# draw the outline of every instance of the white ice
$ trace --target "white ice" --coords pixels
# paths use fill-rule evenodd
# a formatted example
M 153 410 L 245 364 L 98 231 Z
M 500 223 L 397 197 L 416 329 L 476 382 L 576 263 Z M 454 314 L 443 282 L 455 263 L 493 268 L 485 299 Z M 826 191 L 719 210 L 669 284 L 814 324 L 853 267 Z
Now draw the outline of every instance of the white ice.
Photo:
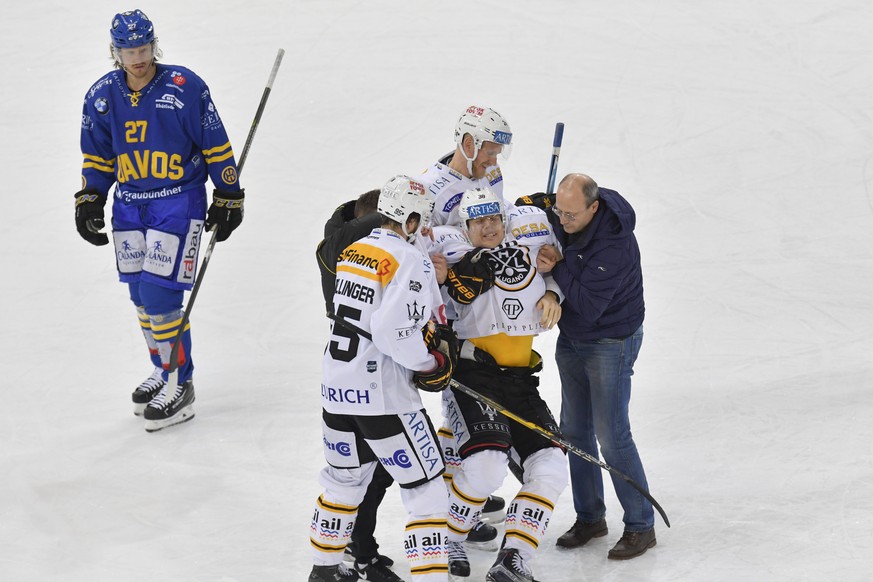
M 0 361 L 0 579 L 20 581 L 166 580 L 229 581 L 303 580 L 309 569 L 308 525 L 322 459 L 319 414 L 320 357 L 327 331 L 313 250 L 334 207 L 398 173 L 415 173 L 452 148 L 452 124 L 467 104 L 488 104 L 508 117 L 516 138 L 511 159 L 503 165 L 508 197 L 544 190 L 554 123 L 567 124 L 558 175 L 579 170 L 625 195 L 637 209 L 647 300 L 646 336 L 634 379 L 632 423 L 653 494 L 667 511 L 673 528 L 657 522 L 658 546 L 636 560 L 613 563 L 605 554 L 622 532 L 621 511 L 607 481 L 609 534 L 576 551 L 558 551 L 553 542 L 575 519 L 569 492 L 562 495 L 534 571 L 542 582 L 639 580 L 727 581 L 868 580 L 873 549 L 873 414 L 871 340 L 873 281 L 873 201 L 870 194 L 873 135 L 873 8 L 866 0 L 691 2 L 495 1 L 143 1 L 138 6 L 107 2 L 5 2 L 0 19 L 0 145 L 5 172 L 0 209 Z M 198 397 L 194 421 L 151 435 L 131 412 L 129 392 L 150 371 L 132 307 L 116 278 L 112 249 L 89 246 L 74 231 L 72 194 L 80 187 L 79 119 L 84 91 L 109 68 L 107 30 L 113 13 L 139 6 L 154 19 L 166 62 L 186 65 L 207 79 L 239 155 L 278 47 L 288 51 L 241 178 L 247 190 L 246 222 L 215 251 L 192 317 Z M 403 578 L 411 580 L 400 543 L 404 513 L 395 487 L 382 507 L 377 537 Z M 541 387 L 556 412 L 561 404 L 551 333 L 536 340 L 547 361 Z M 482 580 L 494 554 L 473 553 L 474 580 Z M 500 493 L 511 498 L 517 485 L 508 477 Z

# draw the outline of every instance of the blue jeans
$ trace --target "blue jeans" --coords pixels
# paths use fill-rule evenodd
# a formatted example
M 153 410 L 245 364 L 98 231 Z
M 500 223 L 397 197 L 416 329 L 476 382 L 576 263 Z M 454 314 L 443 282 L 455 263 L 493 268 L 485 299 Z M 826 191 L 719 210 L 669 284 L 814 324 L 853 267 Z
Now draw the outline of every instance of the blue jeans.
M 631 431 L 628 412 L 633 368 L 642 343 L 643 333 L 642 325 L 634 334 L 622 340 L 606 339 L 587 341 L 574 341 L 560 333 L 556 346 L 556 359 L 562 384 L 561 431 L 566 439 L 594 457 L 598 457 L 597 441 L 599 441 L 604 461 L 648 490 L 646 476 Z M 602 469 L 574 454 L 569 454 L 571 485 L 577 519 L 588 522 L 598 521 L 605 516 L 605 510 Z M 616 494 L 624 510 L 625 531 L 640 532 L 651 529 L 654 525 L 654 514 L 652 504 L 622 479 L 612 476 Z

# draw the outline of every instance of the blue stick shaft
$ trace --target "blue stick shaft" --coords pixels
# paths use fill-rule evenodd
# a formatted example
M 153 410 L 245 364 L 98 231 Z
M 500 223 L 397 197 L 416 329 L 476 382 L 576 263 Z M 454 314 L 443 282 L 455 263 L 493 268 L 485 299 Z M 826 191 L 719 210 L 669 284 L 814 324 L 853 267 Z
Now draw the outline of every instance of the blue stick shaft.
M 560 151 L 563 137 L 564 125 L 562 122 L 558 122 L 555 127 L 555 131 L 553 141 L 553 151 L 551 159 L 546 193 L 551 195 L 554 191 L 554 188 Z

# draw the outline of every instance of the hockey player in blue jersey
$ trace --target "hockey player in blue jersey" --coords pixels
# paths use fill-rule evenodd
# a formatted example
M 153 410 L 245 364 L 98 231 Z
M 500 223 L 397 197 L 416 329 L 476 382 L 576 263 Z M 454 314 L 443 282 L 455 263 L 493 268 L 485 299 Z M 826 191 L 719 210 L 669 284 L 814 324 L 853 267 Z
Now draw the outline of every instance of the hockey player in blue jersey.
M 133 391 L 134 413 L 144 416 L 146 430 L 150 432 L 188 420 L 194 416 L 190 324 L 183 331 L 178 356 L 179 386 L 166 387 L 172 346 L 182 322 L 184 292 L 192 288 L 196 273 L 199 246 L 206 230 L 217 229 L 217 241 L 225 241 L 242 222 L 244 191 L 239 185 L 235 160 L 228 136 L 204 80 L 185 67 L 161 64 L 153 24 L 140 9 L 116 14 L 111 22 L 111 52 L 116 69 L 100 78 L 84 96 L 80 145 L 83 152 L 82 189 L 75 194 L 75 221 L 78 232 L 86 241 L 99 246 L 108 244 L 109 238 L 105 232 L 104 207 L 111 193 L 113 199 L 111 228 L 119 279 L 128 285 L 155 371 Z M 205 183 L 208 177 L 215 187 L 208 211 Z

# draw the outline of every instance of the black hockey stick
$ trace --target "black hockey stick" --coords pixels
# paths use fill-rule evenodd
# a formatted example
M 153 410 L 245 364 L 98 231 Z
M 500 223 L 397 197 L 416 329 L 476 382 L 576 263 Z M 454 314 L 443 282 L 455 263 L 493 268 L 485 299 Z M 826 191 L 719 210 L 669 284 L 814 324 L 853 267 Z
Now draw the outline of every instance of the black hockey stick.
M 171 392 L 169 386 L 174 388 L 178 382 L 178 355 L 182 334 L 189 321 L 192 309 L 204 277 L 214 248 L 217 241 L 217 231 L 214 225 L 211 230 L 212 236 L 208 244 L 200 270 L 196 278 L 180 325 L 173 341 L 168 371 L 167 392 L 166 403 L 171 402 L 175 397 L 175 387 Z M 281 47 L 278 51 L 271 73 L 265 88 L 237 166 L 237 175 L 241 174 L 245 162 L 256 131 L 264 110 L 285 51 Z
M 546 194 L 552 194 L 554 191 L 558 162 L 563 137 L 564 125 L 562 122 L 558 122 L 555 127 L 555 131 L 553 141 L 553 151 L 550 163 L 549 173 L 547 185 Z
M 561 447 L 575 454 L 585 460 L 600 467 L 626 482 L 647 499 L 659 513 L 667 526 L 670 527 L 670 522 L 665 512 L 657 501 L 653 498 L 649 492 L 633 479 L 623 473 L 584 451 L 558 435 L 532 422 L 526 420 L 516 415 L 497 402 L 452 379 L 450 383 L 451 387 L 492 408 L 498 412 L 546 438 Z M 328 317 L 346 329 L 372 341 L 372 335 L 349 321 L 328 312 Z
M 573 453 L 585 460 L 600 467 L 626 482 L 643 495 L 656 509 L 668 527 L 670 527 L 669 519 L 659 503 L 652 497 L 650 493 L 632 478 L 579 448 L 560 436 L 532 422 L 526 420 L 516 415 L 495 401 L 452 379 L 449 384 L 457 390 L 494 409 L 498 412 L 546 438 L 552 442 Z

